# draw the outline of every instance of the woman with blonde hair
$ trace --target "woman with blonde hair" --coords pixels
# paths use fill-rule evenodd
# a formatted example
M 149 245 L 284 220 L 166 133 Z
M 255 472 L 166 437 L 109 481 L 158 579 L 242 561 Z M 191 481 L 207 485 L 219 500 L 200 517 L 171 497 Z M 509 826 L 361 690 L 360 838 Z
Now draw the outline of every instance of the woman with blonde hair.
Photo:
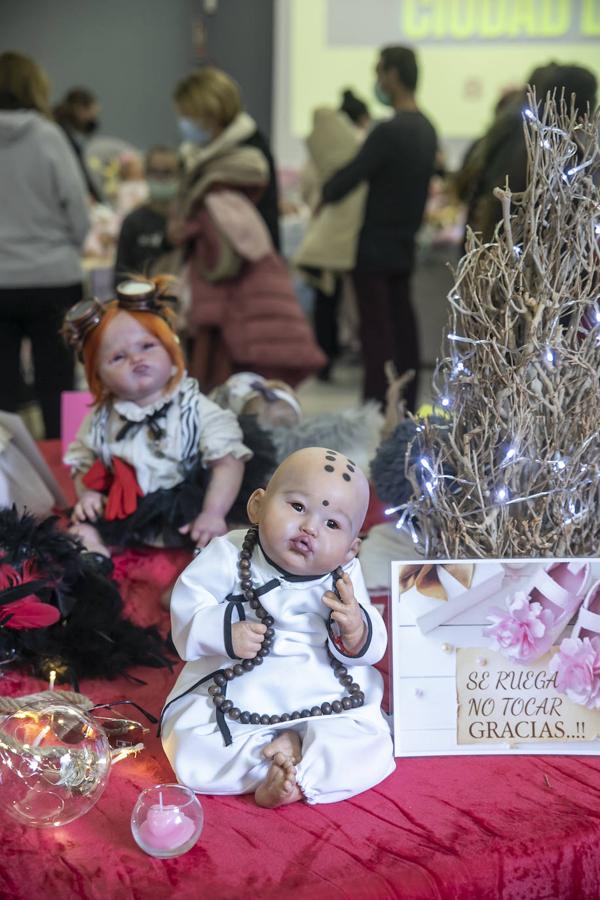
M 266 224 L 275 248 L 279 250 L 278 191 L 274 160 L 267 141 L 250 115 L 244 111 L 238 85 L 225 72 L 213 67 L 205 67 L 188 75 L 179 82 L 174 93 L 174 98 L 179 117 L 179 126 L 183 141 L 182 154 L 188 170 L 215 155 L 219 155 L 235 147 L 255 148 L 267 164 L 267 181 L 262 183 L 255 204 Z
M 237 371 L 250 370 L 268 378 L 279 378 L 293 385 L 322 366 L 325 362 L 294 294 L 287 268 L 277 253 L 278 239 L 277 191 L 274 164 L 265 141 L 250 116 L 243 111 L 238 87 L 226 73 L 208 66 L 184 78 L 176 87 L 174 98 L 184 142 L 181 149 L 185 172 L 177 223 L 170 231 L 170 238 L 183 246 L 185 263 L 184 277 L 191 300 L 187 316 L 187 327 L 192 340 L 191 372 L 208 391 Z
M 15 384 L 18 379 L 21 341 L 28 336 L 32 345 L 36 397 L 41 406 L 47 439 L 58 437 L 60 432 L 59 415 L 61 392 L 73 387 L 73 356 L 58 334 L 66 310 L 82 297 L 80 253 L 89 225 L 85 188 L 75 159 L 62 132 L 50 119 L 48 100 L 49 88 L 46 75 L 34 61 L 19 53 L 0 53 L 0 258 L 0 410 L 16 411 L 18 400 Z

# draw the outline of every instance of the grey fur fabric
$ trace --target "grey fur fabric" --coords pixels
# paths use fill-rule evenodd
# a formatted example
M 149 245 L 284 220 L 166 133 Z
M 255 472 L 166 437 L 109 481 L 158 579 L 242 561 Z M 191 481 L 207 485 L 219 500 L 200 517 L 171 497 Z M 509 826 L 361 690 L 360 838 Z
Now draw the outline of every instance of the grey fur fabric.
M 370 466 L 370 477 L 378 497 L 385 503 L 395 507 L 407 503 L 413 492 L 413 488 L 405 473 L 405 464 L 411 467 L 416 464 L 422 452 L 419 440 L 415 439 L 417 434 L 414 420 L 406 419 L 399 424 L 388 438 L 380 444 Z M 432 415 L 429 420 L 437 425 L 440 435 L 445 434 L 444 427 L 448 424 L 447 420 Z M 444 474 L 449 474 L 449 470 L 444 470 Z
M 383 418 L 376 402 L 367 402 L 359 408 L 321 414 L 308 418 L 291 428 L 277 426 L 271 430 L 271 438 L 275 446 L 278 464 L 294 451 L 307 447 L 320 446 L 334 450 L 350 458 L 367 473 L 370 460 L 374 454 L 379 442 Z

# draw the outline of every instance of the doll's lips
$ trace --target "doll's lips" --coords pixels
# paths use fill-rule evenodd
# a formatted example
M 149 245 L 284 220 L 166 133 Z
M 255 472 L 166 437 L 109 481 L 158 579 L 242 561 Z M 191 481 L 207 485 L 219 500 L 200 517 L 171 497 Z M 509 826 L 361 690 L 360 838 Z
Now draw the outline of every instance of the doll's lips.
M 133 371 L 135 375 L 146 375 L 150 373 L 150 367 L 146 364 L 141 363 L 134 366 Z
M 301 536 L 290 540 L 290 548 L 294 551 L 304 556 L 306 556 L 313 553 L 313 542 L 309 537 Z

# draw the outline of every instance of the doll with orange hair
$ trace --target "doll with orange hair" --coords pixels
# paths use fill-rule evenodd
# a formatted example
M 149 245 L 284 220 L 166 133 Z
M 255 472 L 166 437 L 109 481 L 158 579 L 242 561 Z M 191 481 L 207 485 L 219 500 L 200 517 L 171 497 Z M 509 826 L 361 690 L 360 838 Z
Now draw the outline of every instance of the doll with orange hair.
M 186 376 L 183 355 L 172 322 L 173 314 L 164 295 L 164 284 L 159 280 L 126 281 L 117 288 L 117 299 L 103 306 L 95 301 L 81 303 L 68 312 L 63 330 L 70 343 L 78 347 L 95 404 L 83 422 L 63 461 L 72 468 L 78 500 L 72 514 L 72 527 L 90 552 L 110 556 L 110 548 L 141 545 L 182 546 L 191 541 L 200 548 L 228 529 L 224 520 L 240 488 L 245 462 L 252 454 L 242 442 L 242 433 L 234 415 L 213 403 L 200 392 L 197 381 Z

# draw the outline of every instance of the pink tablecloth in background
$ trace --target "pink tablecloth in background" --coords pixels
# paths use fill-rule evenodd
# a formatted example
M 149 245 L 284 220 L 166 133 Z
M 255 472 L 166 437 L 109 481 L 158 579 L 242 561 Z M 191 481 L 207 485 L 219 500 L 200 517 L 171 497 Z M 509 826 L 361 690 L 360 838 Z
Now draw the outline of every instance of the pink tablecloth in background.
M 272 811 L 257 808 L 250 797 L 202 797 L 206 824 L 199 844 L 185 856 L 168 861 L 146 857 L 130 837 L 129 818 L 139 790 L 173 777 L 156 737 L 152 736 L 141 756 L 115 765 L 106 791 L 94 809 L 70 826 L 49 830 L 28 829 L 7 821 L 0 822 L 0 896 L 17 900 L 79 898 L 87 900 L 193 900 L 242 900 L 255 897 L 318 900 L 389 898 L 454 900 L 598 898 L 600 881 L 600 763 L 591 757 L 484 757 L 399 759 L 396 772 L 378 787 L 347 802 L 324 806 L 295 805 Z M 140 622 L 160 621 L 166 628 L 167 618 L 158 605 L 159 592 L 185 560 L 183 553 L 127 554 L 116 562 L 129 612 Z M 82 683 L 82 690 L 99 702 L 126 696 L 157 713 L 176 675 L 163 670 L 138 669 L 133 673 L 148 682 L 140 687 L 127 681 Z M 0 681 L 1 693 L 20 694 L 44 687 L 41 683 L 9 671 Z

